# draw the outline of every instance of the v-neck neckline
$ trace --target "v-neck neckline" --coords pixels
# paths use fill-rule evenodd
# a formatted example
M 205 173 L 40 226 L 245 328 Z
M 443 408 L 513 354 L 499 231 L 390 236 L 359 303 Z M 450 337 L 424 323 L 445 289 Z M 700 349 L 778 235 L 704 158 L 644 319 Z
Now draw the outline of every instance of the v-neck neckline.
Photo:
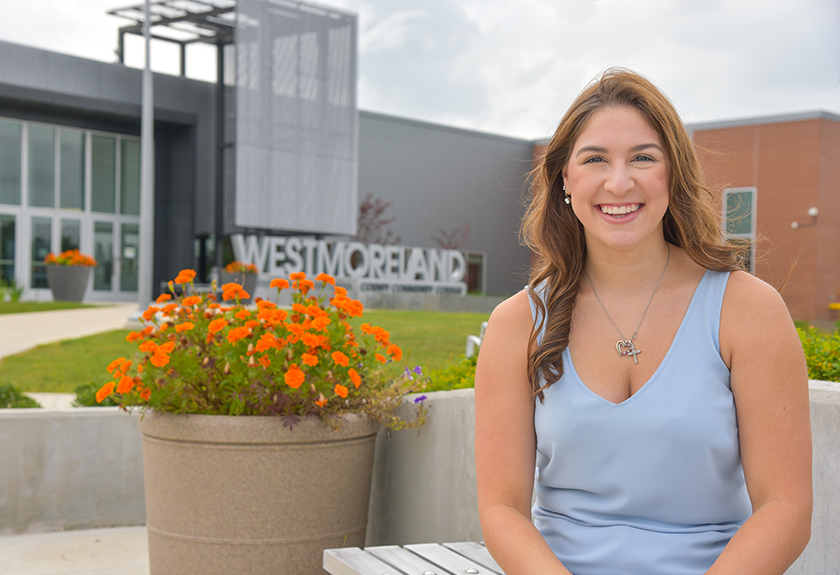
M 658 377 L 668 362 L 686 326 L 688 320 L 694 308 L 702 285 L 707 281 L 712 271 L 706 270 L 694 289 L 689 305 L 685 312 L 677 332 L 672 340 L 667 352 L 654 372 L 650 377 L 637 391 L 621 402 L 615 403 L 594 392 L 581 378 L 574 366 L 569 347 L 563 350 L 564 371 L 568 372 L 587 394 L 610 407 L 622 407 L 633 401 L 650 387 Z

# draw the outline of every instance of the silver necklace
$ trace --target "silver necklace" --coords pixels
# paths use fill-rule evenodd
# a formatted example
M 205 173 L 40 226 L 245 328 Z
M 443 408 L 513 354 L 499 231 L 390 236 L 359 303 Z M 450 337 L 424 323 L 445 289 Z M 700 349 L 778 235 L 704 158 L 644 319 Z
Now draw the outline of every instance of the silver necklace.
M 670 259 L 670 244 L 666 244 L 668 248 L 668 254 L 665 265 L 650 298 L 632 335 L 629 339 L 624 336 L 606 309 L 595 289 L 587 270 L 584 268 L 584 272 L 596 298 L 610 321 L 618 332 L 621 338 L 616 344 L 616 350 L 620 356 L 632 356 L 635 364 L 639 364 L 637 356 L 642 352 L 633 345 L 635 338 L 652 300 L 656 293 L 668 267 Z

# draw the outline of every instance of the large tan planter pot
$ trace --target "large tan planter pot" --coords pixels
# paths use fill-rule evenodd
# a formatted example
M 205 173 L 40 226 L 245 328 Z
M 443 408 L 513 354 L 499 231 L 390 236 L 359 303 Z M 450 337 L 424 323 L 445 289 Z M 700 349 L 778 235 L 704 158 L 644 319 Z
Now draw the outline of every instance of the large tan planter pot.
M 278 417 L 177 415 L 149 412 L 139 421 L 143 442 L 144 475 L 151 575 L 229 575 L 235 573 L 285 575 L 322 575 L 322 551 L 327 548 L 364 545 L 377 424 L 361 416 L 347 416 L 340 431 L 334 431 L 315 417 L 307 418 L 290 431 Z

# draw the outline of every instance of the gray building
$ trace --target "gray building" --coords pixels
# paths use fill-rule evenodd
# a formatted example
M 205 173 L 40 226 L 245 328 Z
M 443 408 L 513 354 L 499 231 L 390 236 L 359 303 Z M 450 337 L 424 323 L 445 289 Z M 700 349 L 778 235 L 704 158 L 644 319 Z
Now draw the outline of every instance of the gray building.
M 49 299 L 42 259 L 48 253 L 75 247 L 99 260 L 85 299 L 92 301 L 131 300 L 137 297 L 137 254 L 139 247 L 139 154 L 141 70 L 0 42 L 0 272 L 24 286 L 27 299 Z M 469 227 L 459 246 L 471 264 L 470 287 L 489 295 L 510 295 L 522 287 L 531 255 L 517 240 L 525 181 L 533 156 L 533 142 L 361 111 L 359 115 L 358 198 L 373 196 L 391 204 L 386 215 L 395 219 L 390 226 L 405 246 L 440 247 L 434 238 Z M 213 263 L 212 240 L 215 231 L 216 179 L 217 135 L 216 84 L 155 73 L 155 223 L 154 286 L 175 276 L 180 269 L 193 266 L 205 277 Z M 239 233 L 294 235 L 287 230 L 249 230 L 236 227 L 230 215 L 234 199 L 232 161 L 226 161 L 223 235 Z M 294 189 L 277 189 L 277 195 L 296 194 Z

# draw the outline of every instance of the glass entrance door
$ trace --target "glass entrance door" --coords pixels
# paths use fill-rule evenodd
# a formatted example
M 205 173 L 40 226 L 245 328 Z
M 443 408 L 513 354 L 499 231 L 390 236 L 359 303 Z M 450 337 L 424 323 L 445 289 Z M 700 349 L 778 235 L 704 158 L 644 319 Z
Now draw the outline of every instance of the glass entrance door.
M 138 224 L 132 224 L 122 223 L 121 228 L 120 253 L 120 290 L 124 292 L 136 292 L 138 288 L 138 266 L 139 228 Z

